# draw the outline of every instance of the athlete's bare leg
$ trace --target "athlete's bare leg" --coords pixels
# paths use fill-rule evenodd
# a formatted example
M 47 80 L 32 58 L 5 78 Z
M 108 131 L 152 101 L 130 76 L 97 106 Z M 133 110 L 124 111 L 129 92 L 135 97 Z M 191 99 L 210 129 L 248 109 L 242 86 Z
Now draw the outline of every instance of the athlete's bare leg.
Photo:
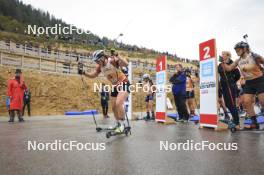
M 124 120 L 125 114 L 124 103 L 128 96 L 128 92 L 124 91 L 120 91 L 122 92 L 118 92 L 118 96 L 116 98 L 115 108 L 116 108 L 117 112 L 118 116 L 117 114 L 117 119 L 120 120 Z
M 260 93 L 259 95 L 258 93 L 258 97 L 261 107 L 264 108 L 264 93 Z
M 116 101 L 117 97 L 111 97 L 112 110 L 114 114 L 115 119 L 118 120 L 118 112 L 116 106 Z
M 243 103 L 248 115 L 248 116 L 252 117 L 250 116 L 254 116 L 256 115 L 254 109 L 254 101 L 255 95 L 251 94 L 244 94 L 243 97 Z

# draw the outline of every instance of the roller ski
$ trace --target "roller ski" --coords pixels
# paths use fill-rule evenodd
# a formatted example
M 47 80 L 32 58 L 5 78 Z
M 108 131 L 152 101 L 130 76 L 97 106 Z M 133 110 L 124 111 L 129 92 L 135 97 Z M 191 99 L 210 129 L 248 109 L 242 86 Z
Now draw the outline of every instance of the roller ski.
M 253 126 L 241 128 L 234 127 L 234 126 L 230 128 L 230 130 L 233 134 L 234 133 L 238 131 L 240 132 L 241 131 L 246 131 L 250 132 L 255 131 L 262 131 L 263 133 L 264 130 L 262 130 L 258 129 L 258 126 L 256 125 L 254 126 Z
M 155 115 L 154 110 L 151 114 L 151 115 L 150 117 L 150 112 L 147 112 L 147 114 L 144 118 L 143 116 L 143 120 L 147 121 L 151 121 L 155 120 Z
M 97 124 L 96 120 L 94 120 L 94 122 L 96 126 L 96 131 L 99 132 L 104 131 L 105 132 L 109 131 L 113 131 L 120 125 L 105 127 L 99 127 Z
M 114 128 L 108 127 L 110 128 L 97 127 L 96 128 L 97 133 L 98 132 L 105 131 L 105 132 L 114 130 Z
M 194 115 L 190 117 L 189 121 L 195 122 L 193 123 L 196 125 L 199 123 L 200 117 L 196 115 Z
M 147 116 L 143 118 L 143 120 L 148 121 L 155 121 L 155 117 L 149 117 Z
M 116 129 L 109 131 L 106 133 L 106 138 L 110 138 L 112 136 L 123 135 L 123 134 L 127 136 L 128 136 L 129 133 L 131 136 L 131 128 L 130 126 L 126 126 L 122 124 L 119 124 L 118 128 L 117 126 Z
M 240 130 L 240 126 L 236 124 L 231 120 L 226 118 L 227 119 L 219 120 L 222 122 L 228 125 L 228 130 L 229 128 L 232 133 L 233 133 L 237 131 L 238 130 Z
M 104 127 L 98 127 L 97 125 L 96 130 L 98 132 L 105 131 L 106 132 L 110 131 L 114 131 L 121 125 L 119 123 L 114 126 Z
M 257 118 L 256 118 L 252 120 L 253 119 L 247 118 L 244 122 L 244 128 L 240 128 L 234 127 L 234 126 L 233 124 L 230 128 L 232 133 L 236 132 L 237 131 L 264 131 L 263 122 L 263 118 L 262 116 Z
M 118 121 L 116 128 L 115 126 L 115 129 L 112 130 L 107 132 L 106 134 L 106 138 L 110 138 L 112 136 L 123 135 L 124 133 L 127 137 L 129 133 L 131 136 L 131 129 L 129 120 L 127 116 L 127 113 L 125 113 L 125 119 L 127 123 L 127 125 L 126 127 L 124 122 L 119 123 Z

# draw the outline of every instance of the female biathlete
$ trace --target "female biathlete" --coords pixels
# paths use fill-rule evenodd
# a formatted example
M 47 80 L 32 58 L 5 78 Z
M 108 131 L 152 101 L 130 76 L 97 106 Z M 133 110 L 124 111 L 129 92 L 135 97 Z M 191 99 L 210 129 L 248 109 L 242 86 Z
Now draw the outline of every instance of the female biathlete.
M 128 66 L 128 62 L 124 59 L 119 56 L 107 56 L 103 50 L 98 50 L 93 53 L 92 58 L 94 62 L 95 60 L 96 66 L 96 67 L 94 71 L 90 73 L 85 73 L 83 74 L 89 78 L 95 78 L 101 73 L 103 73 L 113 86 L 113 88 L 111 91 L 111 98 L 112 108 L 115 118 L 117 122 L 117 125 L 113 128 L 115 132 L 120 133 L 124 131 L 125 125 L 124 121 L 125 117 L 124 103 L 127 98 L 129 93 L 130 93 L 129 88 L 130 84 L 128 80 L 126 75 L 121 71 L 121 67 L 125 67 Z
M 230 65 L 225 64 L 227 63 L 222 64 L 222 66 L 226 71 L 230 71 L 234 69 L 238 66 L 240 70 L 242 75 L 245 79 L 245 83 L 243 99 L 244 106 L 246 109 L 248 115 L 251 119 L 252 120 L 252 124 L 246 129 L 254 129 L 258 128 L 258 126 L 256 118 L 256 114 L 254 110 L 254 101 L 255 95 L 257 95 L 259 99 L 261 105 L 264 106 L 264 79 L 260 64 L 263 64 L 263 58 L 260 56 L 251 52 L 250 51 L 248 43 L 242 41 L 238 43 L 237 43 L 234 48 L 239 58 Z
M 194 86 L 195 80 L 193 76 L 192 78 L 191 72 L 190 70 L 186 70 L 185 72 L 186 76 L 186 105 L 188 106 L 189 110 L 191 116 L 195 116 L 195 97 Z
M 153 107 L 154 96 L 154 92 L 153 92 L 154 90 L 152 86 L 153 86 L 153 83 L 151 79 L 149 74 L 144 74 L 142 78 L 143 78 L 143 88 L 146 88 L 147 92 L 147 94 L 145 98 L 146 106 L 147 116 L 143 119 L 148 120 L 153 120 L 155 119 L 155 115 Z M 150 112 L 152 116 L 150 118 Z

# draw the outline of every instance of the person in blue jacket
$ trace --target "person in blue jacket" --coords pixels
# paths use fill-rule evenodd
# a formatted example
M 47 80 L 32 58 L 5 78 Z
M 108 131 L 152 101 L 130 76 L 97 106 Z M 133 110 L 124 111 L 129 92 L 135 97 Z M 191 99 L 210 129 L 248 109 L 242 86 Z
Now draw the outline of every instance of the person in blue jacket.
M 181 64 L 177 64 L 175 68 L 176 68 L 176 73 L 171 77 L 169 81 L 173 84 L 172 89 L 172 90 L 174 97 L 175 105 L 176 105 L 179 116 L 179 120 L 177 121 L 188 121 L 189 117 L 189 113 L 187 109 L 186 102 L 186 77 L 185 73 Z
M 6 98 L 6 106 L 10 117 L 10 97 L 8 95 Z

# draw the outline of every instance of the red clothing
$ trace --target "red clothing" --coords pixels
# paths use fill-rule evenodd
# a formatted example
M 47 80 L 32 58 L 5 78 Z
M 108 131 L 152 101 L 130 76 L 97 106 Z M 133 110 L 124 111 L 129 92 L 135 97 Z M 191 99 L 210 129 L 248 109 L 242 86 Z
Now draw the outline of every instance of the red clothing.
M 8 81 L 8 87 L 7 94 L 10 98 L 10 110 L 22 110 L 23 108 L 23 101 L 24 91 L 26 88 L 26 86 L 21 76 L 20 83 L 14 78 L 9 80 Z

